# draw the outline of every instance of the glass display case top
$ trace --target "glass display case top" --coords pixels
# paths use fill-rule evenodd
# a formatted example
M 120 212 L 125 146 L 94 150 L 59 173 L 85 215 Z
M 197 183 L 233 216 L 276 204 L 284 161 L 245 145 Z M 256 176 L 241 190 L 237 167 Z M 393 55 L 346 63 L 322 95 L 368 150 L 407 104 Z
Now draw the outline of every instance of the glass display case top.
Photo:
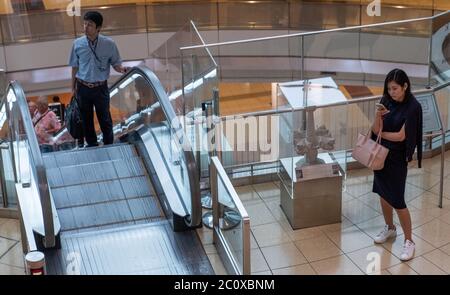
M 294 110 L 295 109 L 310 106 L 316 106 L 325 105 L 338 102 L 346 101 L 346 97 L 339 89 L 339 88 L 335 82 L 331 77 L 325 77 L 313 79 L 303 80 L 281 83 L 278 85 L 282 94 Z M 310 86 L 305 91 L 304 87 L 305 83 Z

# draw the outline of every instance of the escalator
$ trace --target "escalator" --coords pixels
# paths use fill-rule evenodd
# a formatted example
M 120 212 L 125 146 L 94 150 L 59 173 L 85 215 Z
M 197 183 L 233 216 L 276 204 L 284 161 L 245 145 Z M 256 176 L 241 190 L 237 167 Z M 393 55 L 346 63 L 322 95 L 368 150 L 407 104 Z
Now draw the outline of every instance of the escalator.
M 198 176 L 192 149 L 185 137 L 182 125 L 178 120 L 174 108 L 176 101 L 170 102 L 156 76 L 146 67 L 136 67 L 111 87 L 111 111 L 113 119 L 116 144 L 92 148 L 64 150 L 42 154 L 38 150 L 36 138 L 30 124 L 24 95 L 17 83 L 10 85 L 8 96 L 3 102 L 3 109 L 11 121 L 8 129 L 11 157 L 15 165 L 17 196 L 20 210 L 22 229 L 27 251 L 41 250 L 45 255 L 47 274 L 214 274 L 213 270 L 194 228 L 201 226 L 201 208 Z M 67 139 L 67 133 L 62 131 L 55 140 Z M 61 140 L 60 146 L 68 147 L 67 141 Z

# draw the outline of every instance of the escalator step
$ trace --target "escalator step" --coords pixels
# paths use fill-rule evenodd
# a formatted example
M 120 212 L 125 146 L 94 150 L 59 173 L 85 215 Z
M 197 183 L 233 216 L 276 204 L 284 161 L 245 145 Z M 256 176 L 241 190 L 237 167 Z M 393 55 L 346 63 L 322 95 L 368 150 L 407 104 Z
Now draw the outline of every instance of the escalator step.
M 84 149 L 73 151 L 51 153 L 43 155 L 44 162 L 47 169 L 49 168 L 71 166 L 99 162 L 114 160 L 133 158 L 138 156 L 137 152 L 134 146 L 129 144 L 121 144 L 119 145 L 114 145 L 103 147 L 88 149 Z
M 61 187 L 52 189 L 52 193 L 55 203 L 56 209 L 78 206 L 87 205 L 95 203 L 124 199 L 125 195 L 119 180 L 108 181 L 71 186 Z
M 136 220 L 139 219 L 158 217 L 163 214 L 160 207 L 158 202 L 155 197 L 143 197 L 145 198 L 140 198 L 128 200 L 128 203 L 134 219 Z
M 112 146 L 107 148 L 107 153 L 110 159 L 125 159 L 134 157 L 138 156 L 137 152 L 134 146 L 132 145 L 119 145 L 117 146 Z
M 112 162 L 102 162 L 100 163 L 96 163 L 76 166 L 72 166 L 64 167 L 59 168 L 62 176 L 64 185 L 72 185 L 91 182 L 95 182 L 107 180 L 116 179 L 117 175 Z
M 120 182 L 122 186 L 126 198 L 132 198 L 150 195 L 154 196 L 156 195 L 154 191 L 151 183 L 147 176 L 138 176 L 140 177 L 136 177 L 120 179 Z
M 137 157 L 133 157 L 135 158 L 130 158 L 113 162 L 117 172 L 119 178 L 131 177 L 140 176 L 146 175 L 146 170 L 142 162 L 141 158 Z
M 120 201 L 116 201 L 88 206 L 67 208 L 58 210 L 58 214 L 61 221 L 62 231 L 82 228 L 93 227 L 130 221 L 133 221 L 133 217 L 129 209 L 126 201 L 122 200 Z

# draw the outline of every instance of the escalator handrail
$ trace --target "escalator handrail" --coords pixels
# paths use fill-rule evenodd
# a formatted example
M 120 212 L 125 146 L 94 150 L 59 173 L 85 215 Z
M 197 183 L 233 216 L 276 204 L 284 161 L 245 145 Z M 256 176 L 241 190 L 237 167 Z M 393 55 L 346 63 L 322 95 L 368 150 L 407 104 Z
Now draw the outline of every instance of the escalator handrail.
M 29 110 L 25 94 L 20 84 L 16 81 L 12 81 L 9 85 L 5 97 L 6 108 L 10 108 L 8 100 L 8 94 L 11 89 L 16 97 L 16 103 L 19 109 L 24 129 L 28 140 L 29 148 L 29 155 L 32 159 L 32 163 L 34 163 L 34 167 L 30 167 L 36 172 L 37 189 L 41 204 L 45 237 L 45 247 L 53 247 L 55 244 L 55 231 L 54 233 L 55 226 L 53 217 L 51 195 L 49 189 L 45 166 L 36 135 Z M 14 119 L 9 116 L 10 124 L 10 128 L 14 128 L 14 124 L 10 121 Z M 6 112 L 9 113 L 10 109 Z
M 120 86 L 121 83 L 132 77 L 134 74 L 138 74 L 145 79 L 148 84 L 154 91 L 165 116 L 173 132 L 172 132 L 171 136 L 175 138 L 175 142 L 181 146 L 183 150 L 182 156 L 188 171 L 191 199 L 191 210 L 190 215 L 186 221 L 188 226 L 195 227 L 201 223 L 201 201 L 198 171 L 192 147 L 177 116 L 165 90 L 162 84 L 153 71 L 152 71 L 147 67 L 142 65 L 134 67 L 124 75 L 110 87 L 110 91 L 112 91 Z

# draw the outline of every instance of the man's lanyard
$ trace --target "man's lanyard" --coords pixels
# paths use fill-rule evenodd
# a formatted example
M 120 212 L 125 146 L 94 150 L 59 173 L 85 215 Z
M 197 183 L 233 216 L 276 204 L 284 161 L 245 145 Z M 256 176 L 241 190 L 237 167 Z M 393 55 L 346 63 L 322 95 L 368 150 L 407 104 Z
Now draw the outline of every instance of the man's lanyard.
M 93 41 L 95 42 L 91 42 L 86 36 L 88 43 L 89 47 L 92 52 L 94 55 L 97 61 L 100 62 L 100 60 L 97 55 L 96 53 L 96 49 L 99 41 L 98 37 Z M 93 45 L 90 44 L 93 43 Z

